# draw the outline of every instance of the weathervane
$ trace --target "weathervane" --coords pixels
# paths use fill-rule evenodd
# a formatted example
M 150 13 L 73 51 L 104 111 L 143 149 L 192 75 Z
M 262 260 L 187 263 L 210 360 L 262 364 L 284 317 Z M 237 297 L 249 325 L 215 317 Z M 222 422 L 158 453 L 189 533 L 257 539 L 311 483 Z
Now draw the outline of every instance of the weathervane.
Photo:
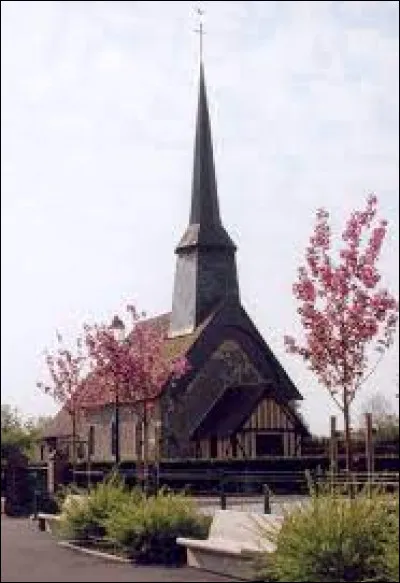
M 194 31 L 199 34 L 199 46 L 200 60 L 202 63 L 203 57 L 203 35 L 205 34 L 203 28 L 203 22 L 202 18 L 204 15 L 204 10 L 203 10 L 198 7 L 195 8 L 196 12 L 199 17 L 199 28 Z

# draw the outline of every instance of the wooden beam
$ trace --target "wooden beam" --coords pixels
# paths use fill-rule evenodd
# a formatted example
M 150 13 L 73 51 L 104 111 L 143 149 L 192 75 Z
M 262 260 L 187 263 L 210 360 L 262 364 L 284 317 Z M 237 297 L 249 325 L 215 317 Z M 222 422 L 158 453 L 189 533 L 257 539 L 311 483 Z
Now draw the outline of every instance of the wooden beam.
M 244 428 L 237 432 L 240 433 L 245 433 L 266 434 L 271 434 L 284 433 L 282 434 L 288 433 L 292 433 L 296 434 L 296 429 L 293 428 L 289 429 L 279 428 L 272 429 L 274 428 L 268 429 L 252 429 Z

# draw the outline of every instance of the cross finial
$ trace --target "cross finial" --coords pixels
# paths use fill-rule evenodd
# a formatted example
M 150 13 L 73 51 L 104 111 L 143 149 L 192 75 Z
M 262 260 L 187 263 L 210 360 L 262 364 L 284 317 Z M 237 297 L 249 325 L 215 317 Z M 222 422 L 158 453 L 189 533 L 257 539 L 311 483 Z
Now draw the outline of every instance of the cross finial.
M 203 58 L 203 37 L 204 33 L 203 26 L 203 22 L 204 10 L 198 7 L 196 7 L 196 12 L 199 17 L 199 28 L 194 30 L 199 34 L 199 44 L 200 62 L 202 62 Z

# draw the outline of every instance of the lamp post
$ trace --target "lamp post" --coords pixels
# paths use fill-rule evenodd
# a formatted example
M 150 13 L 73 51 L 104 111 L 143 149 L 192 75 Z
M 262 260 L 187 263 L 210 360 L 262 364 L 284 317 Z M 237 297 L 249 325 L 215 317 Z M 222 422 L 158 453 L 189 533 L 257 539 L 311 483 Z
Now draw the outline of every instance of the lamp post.
M 118 466 L 120 462 L 120 436 L 119 397 L 119 387 L 117 382 L 115 386 L 115 399 L 114 404 L 115 426 L 115 462 Z M 122 343 L 124 340 L 125 326 L 122 320 L 115 314 L 110 327 L 113 331 L 118 341 Z

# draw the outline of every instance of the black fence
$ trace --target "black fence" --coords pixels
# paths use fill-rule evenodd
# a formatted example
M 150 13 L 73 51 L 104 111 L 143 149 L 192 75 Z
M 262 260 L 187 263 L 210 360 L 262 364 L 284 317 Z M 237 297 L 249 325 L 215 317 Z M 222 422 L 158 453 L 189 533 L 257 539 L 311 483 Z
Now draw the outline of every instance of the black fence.
M 248 472 L 244 475 L 225 472 L 206 475 L 202 472 L 180 472 L 172 471 L 156 474 L 154 466 L 148 474 L 146 486 L 149 494 L 155 493 L 159 488 L 167 486 L 170 490 L 185 491 L 194 497 L 202 510 L 209 513 L 218 508 L 242 509 L 267 513 L 280 513 L 284 506 L 300 503 L 309 498 L 310 487 L 316 495 L 333 488 L 345 495 L 352 497 L 363 488 L 370 493 L 377 489 L 393 493 L 399 493 L 399 474 L 395 472 L 375 472 L 369 475 L 367 472 L 349 473 L 342 472 L 333 474 L 319 468 L 313 472 Z M 32 502 L 32 513 L 56 513 L 59 509 L 55 498 L 43 490 L 35 490 Z M 96 470 L 90 475 L 83 470 L 78 470 L 75 475 L 75 485 L 80 489 L 87 490 L 88 483 L 92 485 L 103 480 L 110 472 Z M 120 473 L 128 485 L 144 487 L 142 474 L 138 475 L 135 470 L 121 469 Z
M 331 441 L 329 437 L 325 437 L 319 438 L 311 437 L 309 438 L 304 438 L 302 445 L 302 457 L 329 456 Z M 398 457 L 400 452 L 399 439 L 374 439 L 373 447 L 375 456 Z M 365 455 L 366 447 L 365 438 L 359 439 L 352 438 L 352 451 L 355 456 L 361 458 Z M 346 450 L 346 444 L 344 440 L 338 437 L 336 444 L 337 452 L 339 456 L 345 456 Z
M 361 486 L 369 482 L 378 483 L 393 489 L 397 488 L 399 477 L 398 472 L 393 471 L 375 472 L 371 474 L 364 472 L 354 472 L 350 474 L 342 471 L 332 475 L 328 469 L 320 466 L 312 470 L 307 469 L 295 471 L 263 470 L 246 470 L 239 473 L 233 469 L 207 469 L 161 468 L 153 464 L 145 477 L 139 468 L 129 468 L 119 467 L 118 472 L 129 487 L 143 486 L 144 482 L 150 492 L 164 488 L 174 491 L 184 491 L 195 496 L 218 496 L 223 492 L 233 498 L 238 497 L 260 496 L 264 494 L 266 486 L 274 495 L 308 495 L 310 488 L 310 484 L 326 482 L 332 484 L 334 480 L 339 484 L 350 481 Z M 81 469 L 74 472 L 72 482 L 79 488 L 86 489 L 99 482 L 103 481 L 116 468 L 104 468 L 89 471 Z
M 133 462 L 122 462 L 117 469 L 128 487 L 143 486 L 145 482 L 150 493 L 158 490 L 163 487 L 175 491 L 184 491 L 200 499 L 209 497 L 221 500 L 225 497 L 230 504 L 239 500 L 258 498 L 262 504 L 267 487 L 269 496 L 306 496 L 309 492 L 308 473 L 314 483 L 331 480 L 329 455 L 292 458 L 274 458 L 259 460 L 208 460 L 188 459 L 163 461 L 149 466 L 147 477 L 143 473 L 143 468 Z M 55 505 L 54 497 L 47 495 L 47 481 L 46 466 L 43 464 L 27 468 L 27 496 L 30 512 L 54 512 Z M 71 464 L 66 467 L 62 477 L 62 484 L 66 486 L 74 484 L 77 488 L 85 490 L 102 481 L 116 469 L 112 462 L 92 462 L 88 471 L 88 464 L 81 462 L 73 472 Z M 385 482 L 388 489 L 398 489 L 399 457 L 390 455 L 375 455 L 375 480 Z M 370 478 L 367 472 L 365 456 L 355 454 L 352 480 L 362 487 Z M 336 477 L 338 481 L 349 478 L 344 471 L 345 461 L 344 456 L 339 456 Z
M 274 491 L 284 494 L 301 494 L 308 488 L 305 476 L 306 471 L 313 473 L 321 472 L 326 474 L 330 469 L 330 460 L 328 455 L 304 456 L 297 458 L 274 458 L 259 460 L 208 460 L 188 459 L 162 461 L 149 467 L 148 481 L 160 487 L 165 486 L 173 490 L 186 490 L 195 494 L 210 494 L 218 492 L 222 481 L 227 492 L 236 493 L 261 493 L 263 484 L 269 485 Z M 116 467 L 110 462 L 92 462 L 89 471 L 87 464 L 82 463 L 77 466 L 73 476 L 71 465 L 66 471 L 64 477 L 64 483 L 74 482 L 79 486 L 85 488 L 100 481 Z M 135 462 L 122 462 L 117 469 L 130 487 L 142 482 L 144 478 Z M 374 459 L 374 472 L 399 472 L 399 457 L 390 455 L 376 455 Z M 355 453 L 353 457 L 353 471 L 357 473 L 367 472 L 366 456 Z M 345 456 L 338 456 L 338 473 L 345 471 Z

